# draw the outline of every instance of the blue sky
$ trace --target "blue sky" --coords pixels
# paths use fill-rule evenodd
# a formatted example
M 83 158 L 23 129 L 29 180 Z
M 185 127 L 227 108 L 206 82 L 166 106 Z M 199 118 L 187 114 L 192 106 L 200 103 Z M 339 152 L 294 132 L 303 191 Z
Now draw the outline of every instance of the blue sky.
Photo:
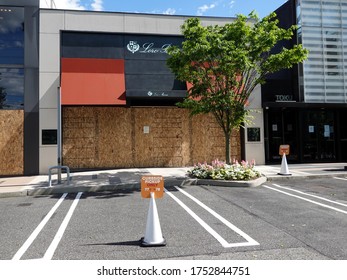
M 254 9 L 260 17 L 267 15 L 285 3 L 288 0 L 189 0 L 177 0 L 173 1 L 157 0 L 54 0 L 55 7 L 59 9 L 77 9 L 103 11 L 129 12 L 142 13 L 168 14 L 177 15 L 185 15 L 216 16 L 221 16 L 232 17 L 238 14 L 243 14 L 247 15 Z M 52 0 L 40 0 L 41 7 L 45 8 L 50 6 Z

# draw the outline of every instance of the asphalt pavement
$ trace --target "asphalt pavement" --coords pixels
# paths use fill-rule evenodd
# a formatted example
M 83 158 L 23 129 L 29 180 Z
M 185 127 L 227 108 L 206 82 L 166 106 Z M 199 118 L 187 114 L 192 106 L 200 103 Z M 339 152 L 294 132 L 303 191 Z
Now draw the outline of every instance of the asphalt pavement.
M 197 186 L 198 182 L 187 177 L 187 168 L 159 168 L 125 169 L 72 173 L 71 180 L 68 185 L 64 175 L 63 184 L 58 185 L 55 178 L 49 188 L 48 176 L 0 178 L 1 183 L 7 192 L 3 192 L 2 196 L 22 195 L 22 197 L 4 198 L 0 199 L 3 226 L 0 231 L 1 259 L 28 260 L 40 259 L 75 260 L 89 260 L 133 259 L 140 260 L 163 259 L 212 259 L 217 260 L 238 259 L 247 260 L 251 259 L 320 260 L 331 259 L 344 261 L 347 257 L 347 251 L 345 229 L 347 224 L 346 215 L 346 188 L 347 173 L 343 163 L 288 165 L 288 175 L 279 175 L 282 171 L 279 165 L 255 167 L 264 175 L 266 181 L 251 189 L 251 184 L 246 184 L 241 187 L 215 187 L 214 182 Z M 141 247 L 139 242 L 145 231 L 149 200 L 142 199 L 139 193 L 141 177 L 148 174 L 163 175 L 165 183 L 165 196 L 156 202 L 163 234 L 167 242 L 167 246 L 150 249 Z
M 141 177 L 145 175 L 159 175 L 163 176 L 165 186 L 170 186 L 186 184 L 199 184 L 198 180 L 193 180 L 187 176 L 188 167 L 181 167 L 177 168 L 140 168 L 124 169 L 102 170 L 83 172 L 74 172 L 70 174 L 70 180 L 67 180 L 66 174 L 62 174 L 62 179 L 61 184 L 57 184 L 57 176 L 53 174 L 50 188 L 49 183 L 49 175 L 43 175 L 33 176 L 3 177 L 0 178 L 0 197 L 27 196 L 44 195 L 56 193 L 70 192 L 85 192 L 110 191 L 122 188 L 140 189 L 140 185 Z M 221 184 L 235 186 L 243 186 L 247 187 L 260 185 L 267 181 L 280 181 L 334 177 L 347 177 L 347 163 L 328 163 L 306 164 L 290 164 L 289 162 L 284 170 L 282 165 L 260 165 L 255 167 L 263 176 L 262 180 L 255 182 L 221 182 Z M 200 182 L 200 183 L 213 185 L 219 183 L 216 181 L 204 181 Z M 285 173 L 283 176 L 278 173 Z

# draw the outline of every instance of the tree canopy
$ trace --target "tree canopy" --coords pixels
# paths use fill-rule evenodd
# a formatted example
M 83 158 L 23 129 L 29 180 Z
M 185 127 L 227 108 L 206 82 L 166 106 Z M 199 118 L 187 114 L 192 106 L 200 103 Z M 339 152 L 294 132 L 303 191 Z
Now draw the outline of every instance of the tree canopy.
M 237 129 L 246 121 L 247 113 L 247 105 L 250 95 L 258 84 L 264 83 L 266 75 L 285 69 L 290 68 L 306 59 L 308 51 L 300 45 L 295 45 L 290 49 L 282 48 L 278 53 L 273 52 L 274 46 L 283 40 L 291 40 L 297 27 L 293 26 L 287 29 L 279 28 L 275 12 L 261 19 L 253 12 L 248 16 L 238 15 L 235 20 L 224 25 L 203 26 L 199 18 L 193 18 L 187 19 L 181 28 L 184 39 L 181 47 L 173 46 L 168 49 L 169 56 L 167 64 L 179 80 L 188 82 L 191 86 L 188 91 L 188 98 L 178 105 L 191 110 L 191 114 L 212 113 L 223 130 L 226 138 L 226 161 L 230 163 L 230 137 L 233 129 Z

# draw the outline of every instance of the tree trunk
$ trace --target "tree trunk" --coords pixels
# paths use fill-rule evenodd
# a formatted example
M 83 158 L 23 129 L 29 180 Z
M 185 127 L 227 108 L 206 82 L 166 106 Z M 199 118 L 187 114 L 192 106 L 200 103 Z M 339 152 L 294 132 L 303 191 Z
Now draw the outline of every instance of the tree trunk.
M 225 159 L 227 164 L 231 164 L 231 160 L 230 147 L 230 139 L 231 133 L 229 132 L 225 132 Z

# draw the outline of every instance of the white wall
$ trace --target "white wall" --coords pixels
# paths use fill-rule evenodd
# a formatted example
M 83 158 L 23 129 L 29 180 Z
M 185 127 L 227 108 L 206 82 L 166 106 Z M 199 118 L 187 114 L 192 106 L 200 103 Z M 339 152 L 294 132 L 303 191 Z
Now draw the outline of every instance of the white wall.
M 252 93 L 249 100 L 250 101 L 249 108 L 251 110 L 250 114 L 251 118 L 251 124 L 245 125 L 245 156 L 247 161 L 255 160 L 256 164 L 265 164 L 265 159 L 264 136 L 264 122 L 263 111 L 261 101 L 261 87 L 259 84 Z M 256 127 L 260 128 L 260 142 L 254 142 L 248 141 L 247 136 L 247 128 L 251 127 Z

